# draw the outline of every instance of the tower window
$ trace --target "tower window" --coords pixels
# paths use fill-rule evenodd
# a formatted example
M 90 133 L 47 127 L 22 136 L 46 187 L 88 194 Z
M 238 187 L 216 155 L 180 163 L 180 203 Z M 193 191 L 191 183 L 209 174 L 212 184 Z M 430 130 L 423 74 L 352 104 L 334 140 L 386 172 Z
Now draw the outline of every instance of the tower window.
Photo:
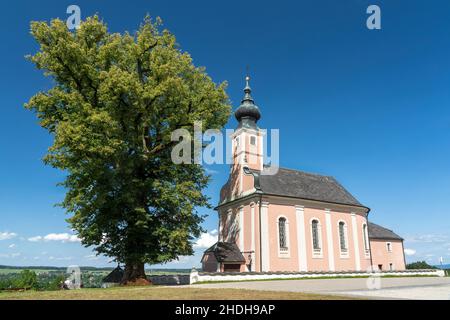
M 250 139 L 250 144 L 252 145 L 256 145 L 256 137 L 255 136 L 251 136 Z

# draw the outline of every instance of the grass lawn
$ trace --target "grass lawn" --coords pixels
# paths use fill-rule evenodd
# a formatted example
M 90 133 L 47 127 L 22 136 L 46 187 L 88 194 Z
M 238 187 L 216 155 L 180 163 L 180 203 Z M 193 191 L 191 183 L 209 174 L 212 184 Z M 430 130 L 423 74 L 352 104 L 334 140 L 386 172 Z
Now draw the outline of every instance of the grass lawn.
M 326 300 L 351 299 L 347 297 L 342 297 L 331 295 L 323 295 L 292 292 L 256 291 L 252 290 L 234 289 L 213 289 L 186 287 L 171 287 L 149 286 L 147 287 L 119 287 L 104 289 L 86 289 L 63 291 L 38 291 L 16 292 L 0 292 L 0 300 L 105 300 L 203 300 L 269 300 L 273 299 L 290 300 Z

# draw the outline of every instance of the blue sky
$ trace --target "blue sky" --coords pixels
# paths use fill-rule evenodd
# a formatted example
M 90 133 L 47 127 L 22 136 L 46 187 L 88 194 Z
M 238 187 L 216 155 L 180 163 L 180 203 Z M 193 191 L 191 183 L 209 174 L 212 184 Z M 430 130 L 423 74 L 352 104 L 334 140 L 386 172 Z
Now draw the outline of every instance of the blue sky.
M 371 208 L 370 220 L 393 229 L 405 238 L 409 261 L 426 260 L 436 265 L 440 256 L 450 263 L 450 223 L 448 203 L 450 196 L 450 56 L 449 21 L 450 2 L 446 0 L 414 1 L 313 0 L 309 1 L 228 1 L 219 3 L 211 1 L 127 1 L 125 5 L 117 1 L 28 1 L 16 0 L 3 7 L 0 25 L 2 43 L 0 84 L 2 97 L 0 116 L 0 264 L 17 265 L 64 265 L 72 264 L 102 266 L 107 264 L 109 258 L 92 256 L 92 250 L 81 246 L 73 237 L 62 210 L 53 206 L 64 197 L 64 191 L 55 184 L 65 178 L 61 172 L 43 165 L 41 160 L 52 138 L 37 125 L 35 115 L 21 107 L 36 91 L 48 89 L 51 83 L 25 59 L 25 55 L 36 51 L 37 46 L 29 34 L 29 21 L 34 20 L 67 19 L 66 9 L 69 4 L 80 5 L 82 18 L 98 12 L 113 32 L 134 31 L 147 13 L 163 18 L 164 26 L 175 34 L 182 48 L 191 54 L 196 65 L 202 65 L 216 82 L 229 81 L 228 92 L 235 108 L 241 99 L 245 69 L 249 64 L 252 78 L 253 95 L 262 112 L 260 128 L 280 128 L 280 161 L 282 166 L 334 176 L 364 204 Z M 227 165 L 216 165 L 211 168 L 213 180 L 206 191 L 216 205 L 220 188 L 227 178 Z M 379 4 L 382 12 L 382 30 L 366 29 L 366 8 L 371 4 Z M 199 263 L 202 248 L 198 248 L 196 256 L 184 258 L 166 267 L 191 267 Z M 203 210 L 209 215 L 203 226 L 210 232 L 216 228 L 217 216 L 213 210 Z M 235 118 L 231 118 L 226 128 L 236 128 Z M 207 233 L 201 243 L 208 243 L 214 237 Z

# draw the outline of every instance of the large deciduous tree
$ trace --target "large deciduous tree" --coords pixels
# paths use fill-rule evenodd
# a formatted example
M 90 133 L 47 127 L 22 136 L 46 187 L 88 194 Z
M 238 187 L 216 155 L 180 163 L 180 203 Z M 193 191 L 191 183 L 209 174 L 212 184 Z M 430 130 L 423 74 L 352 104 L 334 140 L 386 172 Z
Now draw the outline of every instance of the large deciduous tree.
M 172 130 L 183 128 L 193 132 L 193 121 L 202 121 L 203 128 L 221 129 L 227 121 L 231 108 L 225 91 L 226 83 L 216 85 L 206 73 L 204 68 L 194 66 L 191 56 L 180 49 L 173 34 L 162 29 L 160 20 L 153 21 L 148 16 L 134 34 L 109 33 L 105 24 L 96 16 L 86 19 L 75 32 L 69 31 L 63 21 L 56 19 L 49 24 L 44 22 L 31 22 L 31 33 L 40 46 L 38 52 L 28 57 L 36 66 L 52 79 L 53 87 L 47 91 L 36 93 L 25 106 L 35 111 L 42 126 L 53 135 L 54 141 L 43 161 L 68 173 L 62 185 L 68 190 L 62 205 L 70 215 L 68 221 L 86 246 L 93 246 L 97 253 L 112 257 L 118 262 L 125 264 L 124 282 L 145 278 L 144 265 L 168 262 L 180 256 L 193 254 L 193 241 L 203 231 L 200 225 L 204 217 L 196 209 L 210 205 L 202 191 L 210 179 L 199 164 L 173 164 L 170 151 L 175 143 L 171 141 Z

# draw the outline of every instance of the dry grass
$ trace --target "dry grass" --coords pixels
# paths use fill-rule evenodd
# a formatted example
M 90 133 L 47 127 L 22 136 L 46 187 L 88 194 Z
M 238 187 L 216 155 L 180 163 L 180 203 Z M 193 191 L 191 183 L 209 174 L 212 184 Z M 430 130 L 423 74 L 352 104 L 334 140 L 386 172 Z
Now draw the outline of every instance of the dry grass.
M 253 290 L 235 289 L 213 289 L 186 287 L 172 287 L 151 286 L 147 287 L 120 287 L 104 289 L 85 289 L 65 291 L 39 291 L 17 292 L 0 292 L 0 300 L 100 300 L 228 300 L 271 300 L 275 299 L 286 300 L 326 300 L 349 299 L 351 298 L 331 295 L 324 295 L 294 292 L 257 291 Z

